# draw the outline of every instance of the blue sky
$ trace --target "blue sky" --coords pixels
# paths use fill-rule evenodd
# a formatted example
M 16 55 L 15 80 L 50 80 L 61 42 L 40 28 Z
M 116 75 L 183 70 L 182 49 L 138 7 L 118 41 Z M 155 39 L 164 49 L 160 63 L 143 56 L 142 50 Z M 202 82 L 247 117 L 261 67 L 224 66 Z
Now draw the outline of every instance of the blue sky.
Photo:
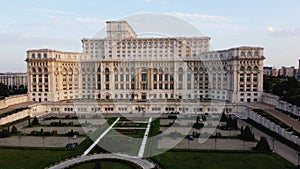
M 294 0 L 266 0 L 262 1 L 254 0 L 250 1 L 230 0 L 133 0 L 112 0 L 108 1 L 92 0 L 13 0 L 10 1 L 1 1 L 0 12 L 0 72 L 26 71 L 26 64 L 24 60 L 26 57 L 26 50 L 34 48 L 48 48 L 69 51 L 81 51 L 81 43 L 80 39 L 92 37 L 104 24 L 106 20 L 116 20 L 126 16 L 138 13 L 149 12 L 167 13 L 181 18 L 191 23 L 200 30 L 203 34 L 212 38 L 212 46 L 216 49 L 223 49 L 247 45 L 265 47 L 265 65 L 280 67 L 281 65 L 297 67 L 300 56 L 300 1 Z

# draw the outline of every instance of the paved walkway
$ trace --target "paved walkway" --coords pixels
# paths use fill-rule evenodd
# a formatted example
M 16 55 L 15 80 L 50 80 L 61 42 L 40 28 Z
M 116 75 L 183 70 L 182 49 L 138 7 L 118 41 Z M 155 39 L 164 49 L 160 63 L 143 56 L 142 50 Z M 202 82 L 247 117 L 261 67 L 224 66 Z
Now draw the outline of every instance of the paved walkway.
M 143 169 L 152 169 L 156 166 L 154 164 L 146 160 L 139 158 L 130 156 L 126 156 L 122 155 L 122 156 L 114 154 L 94 154 L 96 155 L 83 156 L 66 161 L 63 162 L 51 167 L 48 168 L 51 169 L 59 169 L 66 168 L 72 165 L 80 163 L 97 159 L 115 159 L 128 161 L 136 164 L 142 168 Z
M 140 130 L 140 129 L 144 130 L 147 128 L 143 127 L 113 127 L 113 129 L 122 129 L 126 130 L 135 129 Z
M 297 165 L 298 160 L 297 151 L 296 151 L 288 146 L 276 140 L 274 142 L 274 150 L 275 152 L 283 157 L 294 164 L 295 165 Z M 259 130 L 253 127 L 252 130 L 252 131 L 254 134 L 256 139 L 259 140 L 261 136 L 262 136 L 266 137 L 269 143 L 271 149 L 273 149 L 273 142 L 272 140 L 273 138 Z M 238 125 L 239 127 L 244 126 L 244 127 L 247 125 L 252 126 L 244 121 L 238 119 Z
M 299 132 L 300 132 L 300 122 L 297 120 L 279 111 L 274 108 L 276 107 L 263 103 L 249 103 L 252 107 L 262 109 L 268 113 L 272 115 L 281 121 L 287 124 L 288 125 L 294 127 L 292 128 Z
M 91 146 L 84 152 L 82 156 L 86 156 L 99 142 L 113 127 L 120 119 L 120 117 L 118 117 L 113 124 L 102 133 L 97 139 L 98 140 L 95 140 Z
M 142 141 L 138 155 L 139 158 L 142 158 L 143 157 L 146 146 L 147 141 L 149 132 L 150 130 L 152 119 L 152 117 L 150 117 L 148 122 L 146 130 Z

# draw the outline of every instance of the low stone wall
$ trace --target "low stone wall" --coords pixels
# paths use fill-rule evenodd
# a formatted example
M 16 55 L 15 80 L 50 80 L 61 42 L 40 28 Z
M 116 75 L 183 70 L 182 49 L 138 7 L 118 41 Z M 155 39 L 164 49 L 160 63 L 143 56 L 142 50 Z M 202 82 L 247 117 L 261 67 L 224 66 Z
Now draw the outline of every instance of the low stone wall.
M 0 100 L 0 109 L 7 108 L 9 106 L 22 103 L 27 102 L 29 101 L 28 94 L 25 94 L 21 95 L 17 95 L 4 98 L 6 99 Z
M 263 93 L 262 102 L 274 106 L 278 109 L 292 114 L 300 118 L 300 107 L 297 106 L 282 100 L 280 100 L 279 96 L 278 96 L 271 94 L 267 93 Z
M 7 116 L 0 118 L 0 125 L 2 125 L 15 121 L 25 118 L 27 116 L 29 116 L 29 110 L 27 109 Z
M 292 133 L 283 128 L 278 125 L 277 125 L 269 120 L 253 111 L 249 111 L 248 115 L 248 119 L 249 118 L 254 121 L 269 129 L 274 132 L 286 139 L 289 140 L 294 143 L 300 146 L 300 138 L 299 140 L 298 136 L 293 135 Z
M 47 113 L 46 108 L 46 106 L 37 104 L 35 105 L 28 106 L 28 109 L 23 110 L 13 114 L 5 116 L 5 117 L 0 118 L 0 125 L 2 125 L 16 121 L 24 118 L 28 116 L 32 117 L 36 116 L 40 116 L 45 114 Z

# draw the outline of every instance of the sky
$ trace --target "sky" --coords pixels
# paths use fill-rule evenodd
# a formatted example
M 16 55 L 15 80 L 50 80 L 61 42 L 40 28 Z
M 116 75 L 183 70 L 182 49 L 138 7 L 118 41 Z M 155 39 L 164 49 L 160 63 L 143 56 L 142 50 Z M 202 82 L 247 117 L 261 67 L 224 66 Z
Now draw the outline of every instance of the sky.
M 241 46 L 259 46 L 265 49 L 264 54 L 267 59 L 263 62 L 267 66 L 274 66 L 278 68 L 282 66 L 294 66 L 298 67 L 298 59 L 300 59 L 300 1 L 296 0 L 253 0 L 249 1 L 233 0 L 111 0 L 107 1 L 91 0 L 12 0 L 8 1 L 3 0 L 0 6 L 0 72 L 26 72 L 26 51 L 30 49 L 46 48 L 67 51 L 81 52 L 81 39 L 93 37 L 94 34 L 105 25 L 105 21 L 110 20 L 118 20 L 126 16 L 145 12 L 162 13 L 178 17 L 194 25 L 203 35 L 211 37 L 211 44 L 215 50 Z

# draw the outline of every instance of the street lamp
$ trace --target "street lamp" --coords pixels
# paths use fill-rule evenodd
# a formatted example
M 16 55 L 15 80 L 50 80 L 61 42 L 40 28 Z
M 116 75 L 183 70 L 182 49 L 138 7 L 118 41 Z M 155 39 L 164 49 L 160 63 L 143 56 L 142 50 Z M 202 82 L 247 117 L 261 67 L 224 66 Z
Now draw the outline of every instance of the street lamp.
M 215 151 L 217 149 L 216 145 L 217 139 L 216 138 L 214 139 L 215 143 Z
M 274 145 L 275 147 L 274 141 L 275 143 L 275 139 L 273 138 L 271 138 L 272 142 L 272 150 L 273 154 L 275 151 L 274 152 L 275 148 Z
M 297 166 L 299 166 L 299 165 L 300 160 L 299 162 L 300 159 L 299 160 L 300 153 L 300 152 L 296 152 L 297 156 Z

